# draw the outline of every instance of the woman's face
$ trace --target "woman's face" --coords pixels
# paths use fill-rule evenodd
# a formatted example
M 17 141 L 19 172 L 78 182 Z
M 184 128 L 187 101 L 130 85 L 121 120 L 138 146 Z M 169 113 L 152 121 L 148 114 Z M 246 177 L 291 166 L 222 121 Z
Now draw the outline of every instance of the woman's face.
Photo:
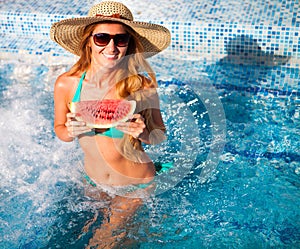
M 102 46 L 96 45 L 94 41 L 93 36 L 91 36 L 90 44 L 92 52 L 92 57 L 91 59 L 92 65 L 103 67 L 109 69 L 113 69 L 121 60 L 126 54 L 128 46 L 116 46 L 114 39 L 110 39 L 107 45 Z M 96 34 L 103 33 L 111 35 L 122 34 L 126 34 L 126 30 L 122 24 L 114 23 L 102 23 L 97 25 L 92 33 L 92 35 Z

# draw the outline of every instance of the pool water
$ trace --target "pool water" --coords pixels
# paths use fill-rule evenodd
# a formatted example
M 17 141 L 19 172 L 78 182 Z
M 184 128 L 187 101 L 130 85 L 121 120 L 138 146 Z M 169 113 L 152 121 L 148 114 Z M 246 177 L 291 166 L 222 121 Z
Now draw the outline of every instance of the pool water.
M 272 88 L 273 82 L 281 84 L 282 76 L 276 74 L 278 68 L 213 63 L 203 68 L 203 79 L 191 82 L 159 76 L 162 113 L 168 129 L 168 140 L 161 145 L 146 149 L 156 159 L 172 160 L 176 162 L 174 172 L 182 167 L 185 171 L 174 182 L 147 201 L 134 217 L 136 228 L 129 236 L 139 242 L 140 248 L 300 248 L 300 242 L 300 104 L 299 93 L 292 91 L 281 92 Z M 69 66 L 39 66 L 22 63 L 1 61 L 0 68 L 1 132 L 0 231 L 0 248 L 82 248 L 89 242 L 93 229 L 101 224 L 101 214 L 86 233 L 81 232 L 87 220 L 93 218 L 104 204 L 85 197 L 79 163 L 82 159 L 82 154 L 77 142 L 63 143 L 56 138 L 53 129 L 53 84 L 57 76 Z M 210 172 L 203 174 L 210 160 L 209 155 L 217 142 L 219 150 L 214 151 L 216 167 Z M 299 70 L 290 71 L 282 66 L 281 72 L 290 76 L 293 82 L 299 80 Z M 216 104 L 221 114 L 215 116 L 208 108 L 208 102 Z M 270 82 L 270 88 L 260 83 Z M 218 100 L 206 98 L 218 96 Z M 216 94 L 208 94 L 209 90 Z M 168 178 L 168 172 L 163 177 Z

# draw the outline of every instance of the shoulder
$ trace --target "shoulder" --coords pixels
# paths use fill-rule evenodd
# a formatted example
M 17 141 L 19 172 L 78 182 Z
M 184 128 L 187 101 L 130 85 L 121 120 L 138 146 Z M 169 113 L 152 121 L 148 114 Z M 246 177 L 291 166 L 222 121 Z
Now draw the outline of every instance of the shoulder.
M 69 72 L 65 72 L 57 77 L 55 84 L 55 88 L 57 89 L 57 88 L 62 90 L 65 89 L 65 90 L 73 88 L 76 84 L 77 85 L 80 79 L 80 76 L 78 75 L 70 75 Z
M 55 84 L 56 87 L 61 87 L 65 86 L 65 85 L 70 83 L 74 77 L 72 76 L 67 72 L 66 72 L 62 74 L 57 77 Z
M 75 92 L 81 76 L 77 75 L 70 75 L 69 71 L 58 76 L 55 83 L 54 90 L 54 98 L 58 100 L 63 100 L 67 102 L 65 103 L 69 103 L 73 97 L 73 96 Z

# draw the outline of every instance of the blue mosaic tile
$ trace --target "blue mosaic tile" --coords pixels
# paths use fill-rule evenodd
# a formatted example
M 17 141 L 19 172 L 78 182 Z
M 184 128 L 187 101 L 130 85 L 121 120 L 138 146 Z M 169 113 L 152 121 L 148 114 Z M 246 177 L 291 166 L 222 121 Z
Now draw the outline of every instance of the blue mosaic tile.
M 273 26 L 292 26 L 299 27 L 300 19 L 299 13 L 300 11 L 299 0 L 293 0 L 286 1 L 278 0 L 269 1 L 251 0 L 241 2 L 236 0 L 207 0 L 181 1 L 166 1 L 168 0 L 157 1 L 119 0 L 127 5 L 132 11 L 136 19 L 141 20 L 170 20 L 184 22 L 192 22 L 201 21 L 215 23 L 225 23 L 264 24 L 268 23 Z M 87 0 L 84 4 L 78 0 L 55 1 L 19 0 L 17 1 L 4 1 L 1 7 L 1 11 L 6 12 L 11 11 L 15 13 L 45 13 L 61 15 L 85 15 L 93 4 L 99 2 L 94 0 Z
M 295 89 L 299 92 L 300 44 L 300 7 L 299 0 L 291 0 L 287 1 L 279 0 L 268 1 L 254 0 L 243 1 L 243 5 L 238 0 L 172 1 L 156 1 L 120 0 L 131 9 L 136 20 L 148 21 L 166 26 L 170 29 L 172 36 L 171 46 L 153 63 L 163 63 L 171 57 L 176 66 L 169 62 L 171 72 L 178 78 L 183 72 L 176 72 L 173 68 L 185 68 L 187 61 L 195 77 L 199 77 L 207 69 L 206 65 L 214 65 L 214 68 L 220 68 L 220 64 L 239 67 L 248 66 L 260 66 L 273 73 L 264 83 L 266 87 L 278 89 L 282 92 L 288 92 Z M 80 0 L 54 1 L 18 0 L 20 1 L 3 1 L 0 12 L 0 35 L 1 39 L 0 52 L 0 57 L 4 59 L 7 54 L 17 55 L 24 54 L 45 57 L 52 63 L 51 57 L 72 58 L 70 54 L 49 39 L 49 31 L 52 23 L 67 18 L 79 16 L 85 16 L 89 9 L 96 1 L 87 0 L 84 5 Z M 283 85 L 278 84 L 277 78 L 284 78 Z M 282 75 L 276 75 L 286 69 Z

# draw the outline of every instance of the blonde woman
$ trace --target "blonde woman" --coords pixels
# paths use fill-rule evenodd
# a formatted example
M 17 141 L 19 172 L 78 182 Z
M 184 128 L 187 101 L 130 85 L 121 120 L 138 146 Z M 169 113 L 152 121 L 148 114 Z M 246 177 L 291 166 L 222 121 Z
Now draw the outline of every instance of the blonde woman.
M 167 29 L 159 25 L 133 21 L 132 15 L 129 9 L 121 3 L 106 1 L 92 7 L 87 17 L 67 19 L 53 24 L 51 31 L 51 38 L 68 51 L 79 56 L 77 63 L 67 72 L 59 76 L 55 84 L 54 95 L 54 104 L 55 110 L 54 127 L 56 135 L 63 141 L 70 142 L 77 138 L 84 153 L 84 162 L 85 178 L 91 186 L 89 192 L 98 197 L 110 201 L 110 212 L 107 212 L 108 219 L 96 233 L 90 242 L 90 246 L 99 246 L 99 248 L 109 248 L 116 244 L 116 238 L 112 235 L 113 231 L 117 238 L 125 237 L 126 231 L 120 230 L 119 235 L 117 230 L 125 226 L 131 216 L 142 203 L 142 198 L 135 195 L 136 191 L 142 190 L 146 192 L 153 188 L 151 184 L 155 175 L 155 168 L 153 163 L 143 150 L 142 143 L 150 144 L 159 142 L 164 139 L 165 128 L 159 107 L 159 99 L 155 90 L 157 84 L 154 72 L 146 61 L 146 57 L 152 56 L 166 48 L 170 42 L 170 34 Z M 76 114 L 70 111 L 70 103 L 86 100 L 102 100 L 105 99 L 113 100 L 120 99 L 134 99 L 137 104 L 136 112 L 130 120 L 110 129 L 93 129 L 89 127 L 82 121 L 78 121 Z

